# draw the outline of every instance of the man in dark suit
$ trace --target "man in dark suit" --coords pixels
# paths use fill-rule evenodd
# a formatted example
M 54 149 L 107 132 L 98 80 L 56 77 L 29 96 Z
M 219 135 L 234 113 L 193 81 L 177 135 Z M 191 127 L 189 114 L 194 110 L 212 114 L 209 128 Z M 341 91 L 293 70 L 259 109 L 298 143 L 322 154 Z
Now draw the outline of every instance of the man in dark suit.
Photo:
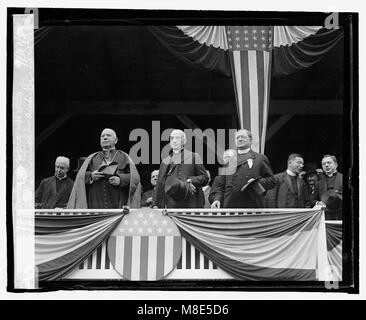
M 274 187 L 276 182 L 272 172 L 268 158 L 263 154 L 258 153 L 251 150 L 252 139 L 252 135 L 250 131 L 243 129 L 237 131 L 235 135 L 235 141 L 237 149 L 237 156 L 236 171 L 232 174 L 225 176 L 225 182 L 224 195 L 217 193 L 215 200 L 212 204 L 212 207 L 219 208 L 222 206 L 220 199 L 224 199 L 223 207 L 228 208 L 264 208 L 265 204 L 265 191 Z
M 279 173 L 274 176 L 276 180 L 276 187 L 267 191 L 266 198 L 266 207 L 273 208 L 301 208 L 310 207 L 310 195 L 308 189 L 304 180 L 299 177 L 299 175 L 304 165 L 303 157 L 300 154 L 294 153 L 289 155 L 287 165 L 287 170 L 283 172 Z
M 153 197 L 156 187 L 159 171 L 160 170 L 153 170 L 151 173 L 151 177 L 150 181 L 151 185 L 153 188 L 151 188 L 143 192 L 141 196 L 141 207 L 150 207 L 152 203 L 153 199 Z
M 70 194 L 73 186 L 74 181 L 67 176 L 68 171 L 70 166 L 70 160 L 65 157 L 61 156 L 56 158 L 55 165 L 55 174 L 48 178 L 42 180 L 36 191 L 35 196 L 35 207 L 38 209 L 44 209 L 65 208 L 69 199 Z
M 219 170 L 219 174 L 214 178 L 209 195 L 208 199 L 211 205 L 211 208 L 219 208 L 218 204 L 223 203 L 223 199 L 225 188 L 225 176 L 234 172 L 229 172 L 232 167 L 236 166 L 236 150 L 232 149 L 228 149 L 223 152 L 223 167 Z M 231 166 L 228 161 L 232 161 L 233 165 Z M 220 194 L 220 198 L 215 196 Z
M 343 175 L 337 171 L 338 163 L 336 157 L 333 155 L 324 155 L 321 162 L 323 171 L 319 176 L 319 180 L 315 186 L 314 191 L 311 198 L 313 204 L 317 203 L 317 201 L 321 202 L 321 198 L 324 193 L 329 190 L 333 190 L 342 196 L 343 188 Z
M 184 132 L 180 130 L 173 130 L 170 136 L 170 144 L 171 150 L 168 157 L 167 157 L 161 162 L 156 190 L 153 202 L 153 208 L 203 208 L 205 200 L 202 189 L 208 182 L 209 177 L 199 155 L 184 148 L 184 144 L 186 143 L 186 137 Z M 166 182 L 168 177 L 174 177 L 185 184 L 187 186 L 189 193 L 182 199 L 175 199 L 166 193 Z

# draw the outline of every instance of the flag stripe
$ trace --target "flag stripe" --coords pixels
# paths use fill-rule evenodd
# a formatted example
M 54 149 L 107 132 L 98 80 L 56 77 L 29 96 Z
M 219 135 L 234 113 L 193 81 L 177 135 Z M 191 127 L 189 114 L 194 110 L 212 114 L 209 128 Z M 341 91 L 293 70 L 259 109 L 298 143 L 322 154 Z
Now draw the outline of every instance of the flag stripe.
M 92 254 L 90 254 L 87 261 L 87 269 L 91 269 L 92 267 Z
M 131 275 L 132 257 L 132 237 L 130 236 L 126 236 L 128 237 L 124 237 L 124 246 L 124 250 L 122 251 L 124 258 L 124 262 L 121 266 L 121 270 L 123 270 L 123 276 L 128 279 L 131 279 Z M 122 238 L 123 238 L 123 237 L 119 237 Z
M 139 280 L 140 272 L 140 262 L 141 242 L 141 237 L 139 236 L 133 236 L 132 245 L 132 256 L 131 275 L 131 280 Z
M 244 123 L 245 115 L 242 113 L 246 110 L 245 109 L 243 105 L 243 93 L 241 89 L 242 89 L 242 82 L 241 61 L 241 56 L 240 52 L 235 51 L 233 52 L 234 68 L 235 80 L 237 91 L 236 89 L 237 95 L 238 111 L 240 128 L 244 127 Z
M 270 93 L 271 68 L 271 61 L 272 53 L 270 52 L 266 52 L 266 51 L 263 53 L 264 57 L 264 75 L 263 73 L 265 83 L 264 86 L 264 98 L 262 123 L 261 144 L 261 148 L 260 152 L 264 153 L 265 144 L 266 140 L 266 135 L 268 116 L 269 103 Z
M 182 239 L 180 235 L 178 236 L 174 236 L 174 247 L 173 254 L 174 256 L 173 261 L 181 261 L 181 257 Z
M 157 236 L 149 236 L 149 241 L 148 260 L 148 280 L 156 280 L 156 276 L 157 258 Z
M 251 105 L 251 97 L 249 84 L 250 82 L 249 68 L 248 57 L 248 51 L 238 52 L 241 58 L 240 63 L 238 67 L 238 73 L 240 73 L 242 78 L 241 87 L 239 87 L 239 91 L 242 91 L 241 97 L 242 99 L 242 104 L 241 108 L 242 108 L 243 117 L 242 128 L 252 131 L 251 120 L 251 112 L 252 114 Z
M 200 267 L 200 253 L 198 249 L 196 247 L 195 252 L 195 269 L 199 269 Z
M 149 237 L 147 236 L 142 236 L 141 239 L 140 261 L 140 280 L 148 280 L 148 259 L 149 241 Z
M 124 263 L 125 249 L 125 239 L 121 237 L 117 237 L 115 243 L 115 249 L 116 253 L 115 254 L 115 258 L 113 262 L 112 260 L 112 264 L 115 265 L 121 266 L 121 269 L 119 270 L 123 270 Z
M 173 268 L 173 254 L 172 254 L 174 247 L 174 236 L 166 236 L 165 239 L 165 250 L 164 269 L 164 275 L 165 275 L 170 272 Z
M 187 242 L 186 243 L 186 269 L 191 269 L 191 244 Z
M 259 135 L 258 124 L 258 107 L 259 109 L 258 100 L 258 81 L 256 51 L 252 50 L 247 52 L 248 56 L 249 80 L 249 86 L 250 102 L 247 107 L 250 108 L 250 130 L 254 138 L 252 145 L 252 149 L 258 153 L 258 143 L 259 143 L 258 139 Z
M 96 264 L 96 269 L 101 269 L 101 260 L 102 246 L 101 246 L 97 249 Z
M 258 78 L 257 76 L 258 84 L 258 141 L 259 145 L 258 152 L 260 152 L 261 148 L 262 127 L 263 123 L 263 111 L 265 98 L 264 95 L 264 87 L 266 84 L 265 78 L 264 77 L 265 73 L 264 68 L 264 52 L 266 51 L 256 51 Z
M 109 242 L 104 243 L 101 247 L 101 269 L 103 269 L 103 264 L 105 263 L 106 259 L 107 243 Z M 114 254 L 115 256 L 115 253 Z
M 182 246 L 181 263 L 181 268 L 184 269 L 185 269 L 186 263 L 186 250 L 187 242 L 183 237 L 182 242 Z
M 157 279 L 161 279 L 164 275 L 164 265 L 165 241 L 165 237 L 163 236 L 158 236 L 157 239 L 157 264 L 156 277 Z
M 204 260 L 204 269 L 208 269 L 209 267 L 209 260 L 205 255 Z

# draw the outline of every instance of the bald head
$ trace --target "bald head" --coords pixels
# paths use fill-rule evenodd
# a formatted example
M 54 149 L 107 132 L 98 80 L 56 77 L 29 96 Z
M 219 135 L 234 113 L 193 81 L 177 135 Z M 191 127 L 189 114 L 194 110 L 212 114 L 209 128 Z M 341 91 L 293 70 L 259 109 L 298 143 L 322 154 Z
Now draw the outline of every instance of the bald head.
M 102 149 L 109 149 L 114 148 L 118 140 L 116 133 L 113 129 L 107 128 L 103 130 L 100 137 L 100 142 Z

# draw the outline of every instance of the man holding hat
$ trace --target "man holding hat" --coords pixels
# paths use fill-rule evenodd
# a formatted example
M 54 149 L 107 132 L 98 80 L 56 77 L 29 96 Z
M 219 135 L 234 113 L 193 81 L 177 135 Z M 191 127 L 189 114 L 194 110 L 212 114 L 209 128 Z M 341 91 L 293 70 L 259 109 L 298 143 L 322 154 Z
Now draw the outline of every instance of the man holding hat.
M 274 176 L 277 182 L 276 187 L 268 191 L 266 195 L 266 207 L 273 208 L 301 208 L 310 207 L 310 194 L 304 180 L 299 177 L 299 174 L 303 168 L 304 162 L 303 157 L 299 154 L 293 153 L 289 155 L 287 163 L 287 170 L 283 172 L 279 173 Z
M 268 158 L 263 154 L 255 152 L 251 149 L 252 139 L 252 135 L 249 130 L 243 129 L 237 131 L 235 135 L 235 141 L 237 149 L 236 160 L 236 169 L 234 173 L 225 176 L 225 187 L 221 189 L 224 195 L 217 193 L 215 196 L 215 207 L 236 208 L 264 208 L 265 204 L 265 195 L 266 191 L 272 188 L 276 185 L 276 181 L 273 175 Z M 220 199 L 224 199 L 223 206 Z
M 324 155 L 322 159 L 322 165 L 323 173 L 320 174 L 318 183 L 315 186 L 314 192 L 312 195 L 313 204 L 322 205 L 326 206 L 326 219 L 341 219 L 342 213 L 341 214 L 342 204 L 343 180 L 343 175 L 337 171 L 338 163 L 336 157 L 333 155 Z
M 67 208 L 113 209 L 121 208 L 126 205 L 135 208 L 140 207 L 141 193 L 141 189 L 140 178 L 136 168 L 131 158 L 124 152 L 115 148 L 118 139 L 114 130 L 107 128 L 102 131 L 100 138 L 100 145 L 102 150 L 94 153 L 88 156 L 83 163 L 76 177 L 75 182 L 68 204 Z
M 209 178 L 205 168 L 199 155 L 184 148 L 186 141 L 185 133 L 181 130 L 173 130 L 170 136 L 170 146 L 172 150 L 167 158 L 163 159 L 160 165 L 156 191 L 153 201 L 153 208 L 203 208 L 205 201 L 202 189 L 208 182 Z

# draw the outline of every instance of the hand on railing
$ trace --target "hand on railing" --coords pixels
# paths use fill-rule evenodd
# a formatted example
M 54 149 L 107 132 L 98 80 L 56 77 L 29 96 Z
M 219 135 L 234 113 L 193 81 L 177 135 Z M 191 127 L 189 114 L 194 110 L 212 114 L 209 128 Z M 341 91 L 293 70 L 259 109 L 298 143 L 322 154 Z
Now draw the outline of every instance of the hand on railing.
M 313 208 L 326 208 L 326 204 L 325 203 L 321 201 L 317 201 Z
M 215 200 L 211 205 L 211 208 L 214 209 L 220 209 L 221 205 L 220 201 L 219 200 Z

